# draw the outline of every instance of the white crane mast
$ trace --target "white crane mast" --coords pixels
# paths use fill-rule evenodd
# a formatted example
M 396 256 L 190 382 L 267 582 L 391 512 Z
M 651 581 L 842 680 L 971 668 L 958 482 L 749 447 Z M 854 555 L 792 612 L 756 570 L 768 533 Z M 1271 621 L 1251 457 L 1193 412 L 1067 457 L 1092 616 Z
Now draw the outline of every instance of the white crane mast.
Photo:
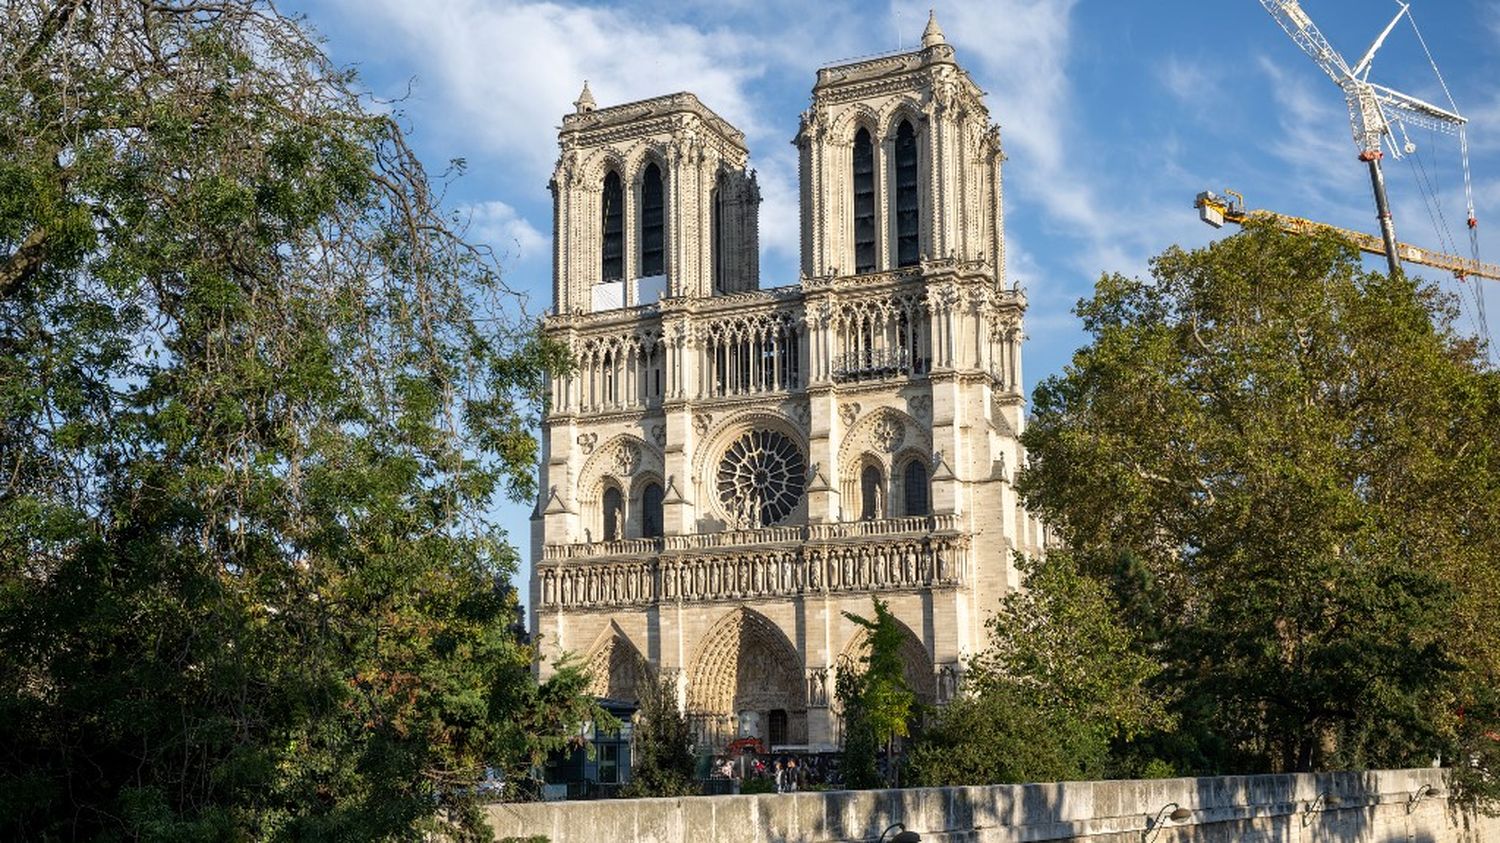
M 1387 37 L 1404 15 L 1409 15 L 1409 4 L 1398 1 L 1399 10 L 1353 69 L 1327 40 L 1297 0 L 1260 0 L 1261 4 L 1298 46 L 1313 59 L 1344 93 L 1359 158 L 1368 164 L 1377 206 L 1377 212 L 1391 272 L 1395 274 L 1399 267 L 1398 249 L 1380 164 L 1383 142 L 1397 159 L 1414 150 L 1404 127 L 1408 125 L 1459 135 L 1461 144 L 1466 149 L 1463 128 L 1467 120 L 1455 110 L 1444 109 L 1407 94 L 1367 81 L 1374 58 Z M 1397 142 L 1392 126 L 1400 130 L 1403 142 Z M 1471 228 L 1475 225 L 1471 198 L 1469 222 Z

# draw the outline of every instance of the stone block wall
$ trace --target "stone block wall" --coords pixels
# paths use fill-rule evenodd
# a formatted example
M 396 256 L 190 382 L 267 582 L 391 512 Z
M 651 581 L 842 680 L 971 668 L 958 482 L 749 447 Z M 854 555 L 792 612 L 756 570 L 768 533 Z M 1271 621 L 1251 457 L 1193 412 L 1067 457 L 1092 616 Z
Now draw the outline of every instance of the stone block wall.
M 553 843 L 593 841 L 651 841 L 655 843 L 818 843 L 825 841 L 877 841 L 885 828 L 898 822 L 919 833 L 924 843 L 1015 843 L 1022 841 L 1088 841 L 1094 843 L 1215 843 L 1237 841 L 1332 843 L 1477 843 L 1500 840 L 1500 820 L 1463 812 L 1451 803 L 1442 769 L 1014 785 L 976 787 L 492 805 L 487 812 L 497 837 L 543 835 Z M 1190 816 L 1175 822 L 1168 817 L 1177 806 L 1190 810 Z

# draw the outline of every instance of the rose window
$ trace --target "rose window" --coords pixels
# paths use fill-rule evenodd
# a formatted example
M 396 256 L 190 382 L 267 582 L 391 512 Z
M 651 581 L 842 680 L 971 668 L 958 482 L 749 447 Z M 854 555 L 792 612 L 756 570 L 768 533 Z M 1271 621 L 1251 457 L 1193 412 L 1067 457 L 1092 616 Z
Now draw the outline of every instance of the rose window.
M 717 488 L 719 499 L 735 528 L 744 529 L 768 526 L 787 518 L 802 497 L 805 477 L 805 460 L 799 448 L 782 433 L 757 429 L 744 434 L 728 447 L 720 461 L 717 473 Z

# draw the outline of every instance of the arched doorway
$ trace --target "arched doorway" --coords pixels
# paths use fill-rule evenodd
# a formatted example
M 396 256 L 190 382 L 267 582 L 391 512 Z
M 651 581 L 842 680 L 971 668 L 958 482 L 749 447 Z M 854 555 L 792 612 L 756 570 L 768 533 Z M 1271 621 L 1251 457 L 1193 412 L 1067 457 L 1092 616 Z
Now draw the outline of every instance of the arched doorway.
M 631 641 L 616 624 L 612 622 L 591 648 L 587 663 L 593 681 L 588 691 L 592 696 L 633 703 L 637 702 L 644 683 L 655 681 L 651 667 Z
M 937 686 L 934 663 L 926 647 L 910 628 L 898 620 L 897 623 L 904 634 L 900 652 L 903 668 L 903 677 L 919 703 L 931 706 L 938 701 Z M 862 659 L 868 655 L 870 632 L 859 626 L 841 653 L 855 665 L 862 667 Z
M 700 750 L 716 751 L 738 737 L 755 737 L 770 742 L 799 744 L 807 741 L 807 710 L 801 657 L 783 633 L 768 618 L 748 608 L 740 608 L 723 617 L 700 642 L 689 676 L 688 713 Z

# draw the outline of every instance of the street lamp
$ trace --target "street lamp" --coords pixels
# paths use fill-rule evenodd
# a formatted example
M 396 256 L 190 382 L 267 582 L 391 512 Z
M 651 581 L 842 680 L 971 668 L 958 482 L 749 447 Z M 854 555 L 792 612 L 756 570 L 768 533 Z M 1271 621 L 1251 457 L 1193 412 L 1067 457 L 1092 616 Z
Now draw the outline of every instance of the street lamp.
M 1165 819 L 1174 822 L 1183 822 L 1192 816 L 1191 810 L 1174 802 L 1165 805 L 1161 808 L 1155 818 L 1147 827 L 1143 834 L 1143 843 L 1152 843 L 1159 837 Z
M 1314 814 L 1320 813 L 1329 808 L 1337 808 L 1341 802 L 1341 798 L 1326 790 L 1318 794 L 1317 798 L 1308 804 L 1303 814 L 1302 823 L 1304 827 L 1309 825 Z
M 879 843 L 886 843 L 887 836 L 893 829 L 901 829 L 901 831 L 891 838 L 890 843 L 920 843 L 921 838 L 920 834 L 906 829 L 903 823 L 895 823 L 885 829 L 879 839 Z
M 1441 798 L 1445 795 L 1441 789 L 1430 784 L 1423 784 L 1418 790 L 1409 797 L 1406 806 L 1406 813 L 1409 815 L 1413 813 L 1417 805 L 1425 798 L 1430 797 L 1436 799 Z

